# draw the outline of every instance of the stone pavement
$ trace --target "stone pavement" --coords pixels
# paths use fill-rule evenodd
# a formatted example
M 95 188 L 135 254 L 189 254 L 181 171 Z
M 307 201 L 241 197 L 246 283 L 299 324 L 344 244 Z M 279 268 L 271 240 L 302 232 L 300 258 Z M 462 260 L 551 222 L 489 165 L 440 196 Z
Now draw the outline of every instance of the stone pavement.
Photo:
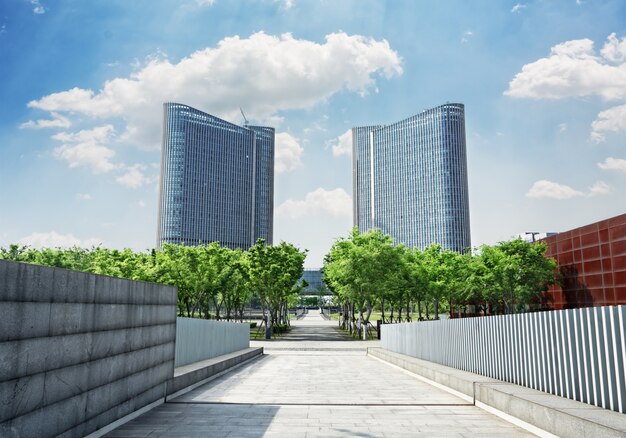
M 264 346 L 265 355 L 162 405 L 109 433 L 108 437 L 262 437 L 267 436 L 290 437 L 358 436 L 363 437 L 434 436 L 457 437 L 523 437 L 531 434 L 507 422 L 417 378 L 411 374 L 366 355 L 366 346 L 377 346 L 377 342 L 352 341 L 336 329 L 336 322 L 323 320 L 316 311 L 311 311 L 304 319 L 295 322 L 290 334 L 278 340 L 251 342 L 256 346 Z

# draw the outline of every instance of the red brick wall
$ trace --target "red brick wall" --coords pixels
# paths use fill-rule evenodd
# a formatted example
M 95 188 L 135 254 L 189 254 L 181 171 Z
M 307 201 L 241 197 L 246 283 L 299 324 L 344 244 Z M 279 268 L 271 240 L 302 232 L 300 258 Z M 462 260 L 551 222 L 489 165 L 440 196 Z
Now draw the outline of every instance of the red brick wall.
M 555 309 L 626 304 L 626 214 L 618 216 L 542 239 L 548 246 L 546 256 L 556 258 L 563 278 L 561 287 L 552 286 L 547 293 L 549 305 Z

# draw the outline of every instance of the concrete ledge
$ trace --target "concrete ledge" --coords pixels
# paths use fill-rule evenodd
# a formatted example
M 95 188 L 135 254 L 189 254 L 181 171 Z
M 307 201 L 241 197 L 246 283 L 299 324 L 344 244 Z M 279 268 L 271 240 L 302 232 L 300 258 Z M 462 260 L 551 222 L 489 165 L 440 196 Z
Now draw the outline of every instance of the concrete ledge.
M 549 433 L 559 436 L 614 437 L 626 437 L 626 415 L 543 392 L 464 371 L 422 360 L 380 348 L 368 348 L 368 354 L 452 389 L 472 398 L 475 405 L 481 407 L 486 406 L 497 410 Z
M 167 400 L 171 399 L 203 383 L 209 379 L 215 377 L 219 374 L 258 356 L 263 354 L 263 347 L 252 347 L 206 360 L 175 368 L 174 373 L 174 377 L 167 382 Z

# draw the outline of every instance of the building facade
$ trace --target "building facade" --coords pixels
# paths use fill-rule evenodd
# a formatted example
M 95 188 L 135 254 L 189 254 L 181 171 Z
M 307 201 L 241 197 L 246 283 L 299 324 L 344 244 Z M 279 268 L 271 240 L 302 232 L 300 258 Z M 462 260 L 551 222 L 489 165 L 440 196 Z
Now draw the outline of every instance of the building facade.
M 306 295 L 312 294 L 313 295 L 319 295 L 320 293 L 326 295 L 330 295 L 331 293 L 328 289 L 323 281 L 323 273 L 321 269 L 304 269 L 301 279 L 307 282 L 308 286 L 302 290 L 301 294 Z
M 165 103 L 164 108 L 157 246 L 167 243 L 195 245 L 216 242 L 231 248 L 247 249 L 261 237 L 270 245 L 273 237 L 274 133 L 274 128 L 257 126 L 238 126 L 183 104 L 175 103 Z
M 548 305 L 558 310 L 563 309 L 595 306 L 626 305 L 626 214 L 617 216 L 541 239 L 547 246 L 546 257 L 555 258 L 558 264 L 561 277 L 561 284 L 550 287 L 546 295 Z
M 356 127 L 352 129 L 353 143 L 353 206 L 354 224 L 362 232 L 376 227 L 393 237 L 395 243 L 401 243 L 411 247 L 423 248 L 433 243 L 439 244 L 445 249 L 461 252 L 471 247 L 467 171 L 464 104 L 448 103 L 425 111 L 390 125 Z

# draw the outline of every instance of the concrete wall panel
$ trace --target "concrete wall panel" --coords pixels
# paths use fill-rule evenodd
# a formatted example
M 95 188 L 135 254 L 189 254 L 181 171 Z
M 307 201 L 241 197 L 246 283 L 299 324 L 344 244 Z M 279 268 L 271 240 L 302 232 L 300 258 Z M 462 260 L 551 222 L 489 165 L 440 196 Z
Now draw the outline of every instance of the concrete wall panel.
M 176 330 L 176 289 L 172 287 L 0 260 L 0 436 L 38 437 L 57 436 L 77 437 L 86 435 L 165 396 L 166 382 L 173 377 Z

